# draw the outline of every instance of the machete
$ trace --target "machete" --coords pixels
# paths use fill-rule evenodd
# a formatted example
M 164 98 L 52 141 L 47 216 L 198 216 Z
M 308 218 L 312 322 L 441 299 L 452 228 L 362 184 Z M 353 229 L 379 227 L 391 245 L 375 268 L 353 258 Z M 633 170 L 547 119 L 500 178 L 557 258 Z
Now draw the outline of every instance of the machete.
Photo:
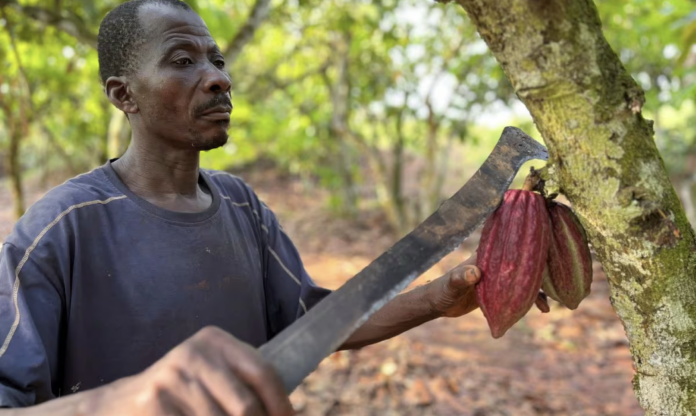
M 548 154 L 546 148 L 517 128 L 506 127 L 494 149 L 485 162 L 467 183 L 421 224 L 343 285 L 320 302 L 307 313 L 260 348 L 260 353 L 277 371 L 288 393 L 292 392 L 319 364 L 323 359 L 332 353 L 375 312 L 404 289 L 411 282 L 463 242 L 498 206 L 522 164 L 532 159 L 548 160 Z

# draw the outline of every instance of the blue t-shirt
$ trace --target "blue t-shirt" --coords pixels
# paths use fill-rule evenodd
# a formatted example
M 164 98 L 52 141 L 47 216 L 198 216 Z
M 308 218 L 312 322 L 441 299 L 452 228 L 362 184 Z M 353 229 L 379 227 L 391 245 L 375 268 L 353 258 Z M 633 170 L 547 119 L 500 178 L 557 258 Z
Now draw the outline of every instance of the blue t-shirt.
M 162 209 L 133 194 L 120 180 L 110 163 L 52 189 L 20 219 L 0 251 L 0 407 L 26 406 L 98 386 L 140 372 L 204 326 L 214 324 L 253 346 L 260 346 L 298 318 L 330 292 L 316 286 L 306 272 L 297 251 L 271 211 L 241 179 L 227 173 L 201 170 L 199 184 L 212 195 L 212 205 L 201 213 L 179 213 Z

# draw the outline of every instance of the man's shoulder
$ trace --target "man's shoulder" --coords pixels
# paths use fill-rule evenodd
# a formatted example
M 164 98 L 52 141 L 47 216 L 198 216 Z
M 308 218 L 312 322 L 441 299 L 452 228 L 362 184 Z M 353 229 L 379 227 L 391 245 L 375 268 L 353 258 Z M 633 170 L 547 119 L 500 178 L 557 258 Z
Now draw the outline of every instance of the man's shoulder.
M 239 203 L 246 203 L 259 204 L 258 197 L 250 185 L 246 183 L 243 179 L 229 172 L 203 169 L 203 171 L 218 189 L 222 193 L 222 197 L 227 199 L 228 198 L 234 202 Z
M 228 172 L 209 170 L 204 170 L 205 173 L 221 193 L 221 197 L 225 200 L 238 212 L 242 212 L 249 217 L 252 221 L 257 222 L 259 226 L 265 233 L 269 233 L 269 227 L 279 227 L 275 214 L 272 211 L 261 199 L 257 193 L 241 178 Z
M 64 183 L 53 188 L 49 191 L 26 212 L 35 215 L 42 213 L 51 214 L 55 212 L 62 212 L 69 209 L 73 209 L 90 204 L 102 204 L 114 198 L 126 198 L 110 181 L 104 172 L 102 166 L 67 180 Z
M 93 170 L 70 179 L 50 190 L 28 209 L 25 213 L 17 222 L 12 233 L 8 236 L 7 241 L 19 246 L 25 245 L 60 222 L 73 211 L 92 205 L 106 205 L 113 201 L 127 198 L 112 185 L 103 171 L 103 166 Z

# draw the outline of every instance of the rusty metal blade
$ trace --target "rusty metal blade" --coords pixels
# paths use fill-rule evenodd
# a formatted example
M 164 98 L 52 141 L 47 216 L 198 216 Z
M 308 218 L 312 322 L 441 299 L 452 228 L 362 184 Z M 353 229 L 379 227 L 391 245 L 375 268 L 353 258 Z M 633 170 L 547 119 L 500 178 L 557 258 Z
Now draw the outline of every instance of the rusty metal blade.
M 288 393 L 294 390 L 318 365 L 323 359 L 332 353 L 375 312 L 405 288 L 408 284 L 457 247 L 496 209 L 522 164 L 531 159 L 547 160 L 548 154 L 546 148 L 517 128 L 506 127 L 494 149 L 485 162 L 466 184 L 422 223 L 341 287 L 323 300 L 302 317 L 260 348 L 261 354 L 278 372 Z

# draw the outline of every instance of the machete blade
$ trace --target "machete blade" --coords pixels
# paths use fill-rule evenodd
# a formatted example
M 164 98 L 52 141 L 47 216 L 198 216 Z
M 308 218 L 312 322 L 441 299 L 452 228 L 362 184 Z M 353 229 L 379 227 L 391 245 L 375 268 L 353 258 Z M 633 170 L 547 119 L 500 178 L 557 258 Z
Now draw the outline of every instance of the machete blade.
M 506 127 L 494 149 L 485 162 L 467 183 L 422 223 L 341 287 L 328 296 L 298 320 L 260 348 L 260 353 L 277 371 L 288 393 L 292 392 L 318 365 L 323 359 L 332 353 L 375 312 L 400 292 L 410 283 L 462 243 L 498 206 L 522 164 L 531 159 L 548 160 L 548 154 L 546 148 L 517 128 Z

